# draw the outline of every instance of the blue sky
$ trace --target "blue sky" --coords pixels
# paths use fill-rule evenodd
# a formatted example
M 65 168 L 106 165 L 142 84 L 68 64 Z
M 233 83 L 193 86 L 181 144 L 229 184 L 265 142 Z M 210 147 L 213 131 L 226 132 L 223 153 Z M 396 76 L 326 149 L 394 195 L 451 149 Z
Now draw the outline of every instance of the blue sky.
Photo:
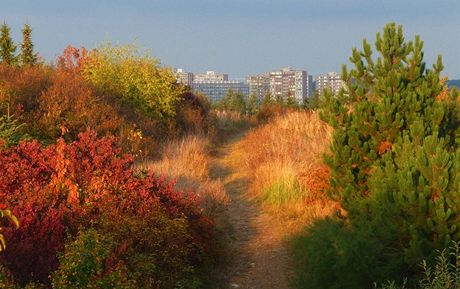
M 91 48 L 106 40 L 116 43 L 134 43 L 150 50 L 153 56 L 159 58 L 163 64 L 195 71 L 215 70 L 228 73 L 234 77 L 243 77 L 248 74 L 272 70 L 289 65 L 306 70 L 313 75 L 329 71 L 339 71 L 342 64 L 348 62 L 352 47 L 360 46 L 364 37 L 373 42 L 375 35 L 387 22 L 396 22 L 403 25 L 408 39 L 418 33 L 425 42 L 425 60 L 431 65 L 439 53 L 444 56 L 445 74 L 452 78 L 460 78 L 460 1 L 456 0 L 289 0 L 135 0 L 73 0 L 0 0 L 0 16 L 12 27 L 14 38 L 20 40 L 20 29 L 26 20 L 32 26 L 34 42 L 37 50 L 47 59 L 52 59 L 69 44 Z

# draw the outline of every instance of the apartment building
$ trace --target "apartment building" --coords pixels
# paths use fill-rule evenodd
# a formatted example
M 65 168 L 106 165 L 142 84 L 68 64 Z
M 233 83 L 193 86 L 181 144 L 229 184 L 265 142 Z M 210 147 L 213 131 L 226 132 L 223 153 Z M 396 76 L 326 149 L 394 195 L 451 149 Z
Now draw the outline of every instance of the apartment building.
M 270 72 L 270 92 L 273 97 L 281 97 L 286 98 L 287 96 L 291 96 L 295 98 L 298 102 L 301 102 L 312 95 L 312 76 L 303 70 L 295 70 L 289 67 L 276 71 Z
M 329 89 L 332 93 L 337 94 L 344 87 L 344 83 L 339 74 L 335 72 L 329 72 L 329 73 L 318 75 L 316 78 L 316 92 L 317 90 L 320 94 L 322 93 L 324 89 Z
M 205 73 L 198 73 L 194 75 L 194 81 L 197 82 L 211 82 L 224 81 L 228 81 L 228 74 L 219 73 L 215 71 L 208 71 Z
M 248 76 L 249 91 L 251 95 L 256 95 L 261 99 L 268 93 L 273 97 L 280 97 L 285 98 L 292 95 L 298 102 L 301 102 L 312 95 L 312 89 L 313 81 L 312 76 L 308 74 L 305 70 L 295 70 L 289 67 L 283 69 L 261 74 Z
M 193 83 L 194 78 L 194 74 L 190 72 L 187 72 L 180 68 L 175 71 L 175 75 L 178 83 L 183 83 L 181 84 L 187 85 L 191 87 Z
M 243 94 L 246 99 L 249 95 L 249 86 L 247 82 L 243 81 L 233 80 L 228 80 L 223 81 L 193 81 L 193 90 L 199 91 L 203 93 L 213 102 L 219 102 L 228 92 L 230 89 L 234 92 L 238 92 Z
M 253 95 L 255 96 L 260 100 L 262 100 L 269 92 L 270 94 L 270 77 L 269 73 L 262 73 L 264 74 L 252 75 L 251 75 L 247 77 L 247 81 L 249 86 L 249 95 Z

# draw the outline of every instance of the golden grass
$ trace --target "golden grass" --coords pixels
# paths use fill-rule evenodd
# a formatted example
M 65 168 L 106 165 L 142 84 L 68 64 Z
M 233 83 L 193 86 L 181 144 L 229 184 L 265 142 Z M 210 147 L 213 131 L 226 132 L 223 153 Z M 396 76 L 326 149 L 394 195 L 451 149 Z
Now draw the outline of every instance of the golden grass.
M 138 168 L 142 170 L 153 170 L 156 174 L 165 176 L 176 181 L 176 189 L 189 190 L 196 192 L 200 198 L 201 205 L 204 209 L 206 214 L 213 217 L 220 213 L 225 207 L 229 200 L 222 183 L 220 179 L 214 180 L 210 178 L 209 173 L 210 164 L 209 147 L 209 141 L 205 136 L 190 135 L 178 140 L 171 141 L 163 148 L 162 157 L 159 161 L 144 162 L 138 165 Z
M 252 198 L 262 200 L 268 209 L 278 213 L 282 219 L 293 222 L 301 227 L 309 220 L 331 214 L 336 204 L 329 202 L 325 194 L 329 173 L 323 162 L 323 155 L 329 151 L 332 133 L 332 129 L 320 119 L 317 112 L 300 112 L 296 111 L 276 117 L 267 124 L 253 130 L 243 139 L 237 143 L 230 158 L 234 165 L 240 169 L 240 173 L 251 180 L 248 196 Z

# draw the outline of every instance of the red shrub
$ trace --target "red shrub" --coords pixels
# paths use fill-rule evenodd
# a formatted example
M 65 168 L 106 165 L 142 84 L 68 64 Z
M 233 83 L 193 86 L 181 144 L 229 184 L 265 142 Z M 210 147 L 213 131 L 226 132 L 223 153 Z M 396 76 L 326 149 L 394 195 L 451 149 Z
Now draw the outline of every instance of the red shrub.
M 61 139 L 54 145 L 43 147 L 35 141 L 24 142 L 17 146 L 0 151 L 0 196 L 17 217 L 21 225 L 18 230 L 6 230 L 5 234 L 9 245 L 7 252 L 2 258 L 3 264 L 12 271 L 16 279 L 22 283 L 34 280 L 47 283 L 50 272 L 58 266 L 57 253 L 62 251 L 66 237 L 75 235 L 79 228 L 97 224 L 102 215 L 108 215 L 114 220 L 120 220 L 127 215 L 141 218 L 163 210 L 171 219 L 186 217 L 191 236 L 199 243 L 205 242 L 212 224 L 201 212 L 197 204 L 195 195 L 175 191 L 172 184 L 150 173 L 142 178 L 135 175 L 132 168 L 133 160 L 130 155 L 124 155 L 116 145 L 113 137 L 97 138 L 96 133 L 89 131 L 78 135 L 78 141 L 67 144 Z

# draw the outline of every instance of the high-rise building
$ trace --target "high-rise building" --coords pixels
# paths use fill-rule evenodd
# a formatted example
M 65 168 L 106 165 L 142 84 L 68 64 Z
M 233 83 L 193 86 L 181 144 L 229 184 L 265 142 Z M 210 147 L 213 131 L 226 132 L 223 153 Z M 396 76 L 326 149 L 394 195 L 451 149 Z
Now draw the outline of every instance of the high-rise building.
M 321 94 L 324 90 L 325 89 L 329 89 L 332 93 L 337 94 L 344 87 L 344 83 L 339 74 L 335 72 L 329 72 L 329 73 L 318 75 L 316 78 L 316 91 L 320 93 Z
M 274 97 L 280 97 L 285 98 L 291 96 L 295 98 L 298 102 L 301 102 L 312 95 L 312 77 L 306 71 L 302 70 L 295 70 L 289 67 L 277 71 L 273 71 L 269 73 L 270 81 L 270 94 Z
M 243 94 L 246 99 L 249 94 L 249 84 L 243 81 L 233 80 L 228 80 L 223 81 L 193 81 L 193 89 L 194 89 L 203 93 L 213 102 L 218 102 L 227 94 L 229 90 L 238 93 L 238 92 Z
M 194 78 L 194 74 L 190 72 L 186 72 L 182 69 L 177 69 L 175 73 L 176 77 L 178 83 L 181 83 L 185 85 L 192 86 Z
M 212 71 L 208 71 L 205 73 L 199 73 L 194 75 L 194 80 L 195 82 L 222 81 L 228 81 L 228 74 L 216 73 L 218 72 Z
M 249 95 L 253 95 L 260 100 L 262 100 L 269 92 L 270 94 L 270 75 L 267 73 L 263 73 L 265 74 L 251 75 L 247 77 L 247 81 L 249 86 Z

